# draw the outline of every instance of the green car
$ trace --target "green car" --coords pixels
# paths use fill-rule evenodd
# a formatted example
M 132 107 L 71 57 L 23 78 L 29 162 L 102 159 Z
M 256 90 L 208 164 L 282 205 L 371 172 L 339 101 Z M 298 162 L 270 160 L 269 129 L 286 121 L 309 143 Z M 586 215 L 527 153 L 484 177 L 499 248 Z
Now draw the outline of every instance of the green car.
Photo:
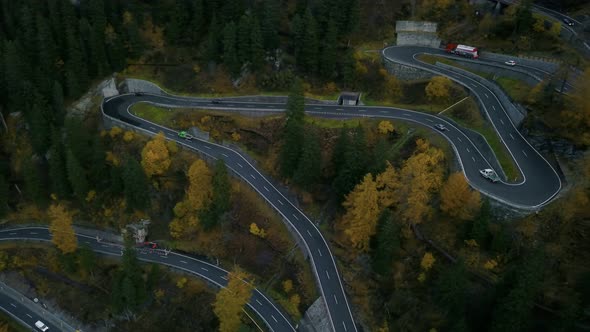
M 189 134 L 185 131 L 180 131 L 179 133 L 178 131 L 178 136 L 185 139 L 190 140 L 193 138 L 192 135 Z

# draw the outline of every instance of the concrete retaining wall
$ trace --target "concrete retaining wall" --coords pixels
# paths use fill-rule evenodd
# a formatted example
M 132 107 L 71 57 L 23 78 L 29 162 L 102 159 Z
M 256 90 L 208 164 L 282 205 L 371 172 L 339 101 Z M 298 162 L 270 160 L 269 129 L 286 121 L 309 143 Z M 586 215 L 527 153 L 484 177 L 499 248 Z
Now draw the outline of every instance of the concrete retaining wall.
M 410 80 L 429 79 L 435 76 L 433 73 L 416 68 L 389 61 L 384 57 L 382 57 L 384 66 L 389 73 L 393 75 L 397 78 L 401 80 Z
M 439 47 L 441 41 L 437 35 L 437 23 L 422 21 L 396 21 L 396 33 L 397 37 L 396 42 L 397 45 L 411 45 L 433 47 Z
M 436 34 L 437 30 L 437 23 L 425 21 L 396 21 L 396 32 L 405 31 L 414 32 L 418 31 L 432 33 Z
M 509 98 L 506 94 L 499 86 L 492 82 L 480 76 L 459 68 L 438 62 L 437 61 L 436 66 L 442 67 L 448 70 L 454 71 L 462 75 L 467 76 L 477 81 L 492 91 L 498 98 L 503 107 L 506 111 L 509 116 L 516 127 L 520 126 L 526 115 L 526 110 L 521 107 L 517 107 Z M 488 120 L 490 120 L 487 116 L 487 114 L 484 114 Z

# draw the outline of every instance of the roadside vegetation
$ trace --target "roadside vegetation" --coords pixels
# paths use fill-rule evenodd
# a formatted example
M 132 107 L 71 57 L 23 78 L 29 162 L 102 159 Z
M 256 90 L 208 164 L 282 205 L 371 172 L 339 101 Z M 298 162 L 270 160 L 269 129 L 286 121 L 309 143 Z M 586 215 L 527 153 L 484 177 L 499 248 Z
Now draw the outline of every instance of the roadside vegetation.
M 394 20 L 415 16 L 440 22 L 444 39 L 481 45 L 483 49 L 532 54 L 539 48 L 576 65 L 577 57 L 556 38 L 556 27 L 542 26 L 526 11 L 527 0 L 495 19 L 486 12 L 475 17 L 475 8 L 463 1 L 333 1 L 187 1 L 87 0 L 76 9 L 69 0 L 49 0 L 40 5 L 31 1 L 2 1 L 3 20 L 0 24 L 0 219 L 3 224 L 47 223 L 52 228 L 54 247 L 1 247 L 4 273 L 18 272 L 41 293 L 89 324 L 115 323 L 114 330 L 166 329 L 211 331 L 219 328 L 230 330 L 247 321 L 239 312 L 250 289 L 237 287 L 235 298 L 222 291 L 216 296 L 197 279 L 137 263 L 130 250 L 121 263 L 95 258 L 72 238 L 72 224 L 118 231 L 138 219 L 151 219 L 150 237 L 167 246 L 219 260 L 223 266 L 239 265 L 234 274 L 251 277 L 296 319 L 318 296 L 311 268 L 297 249 L 280 219 L 244 184 L 229 178 L 224 164 L 207 163 L 159 136 L 150 138 L 118 128 L 104 129 L 96 106 L 89 114 L 65 110 L 97 82 L 116 70 L 118 80 L 129 77 L 149 79 L 176 93 L 206 96 L 258 94 L 291 94 L 288 117 L 251 118 L 208 111 L 178 110 L 171 112 L 142 103 L 133 112 L 176 129 L 200 128 L 215 140 L 237 143 L 270 174 L 291 188 L 304 209 L 318 222 L 335 253 L 351 299 L 353 312 L 368 330 L 461 330 L 484 331 L 573 329 L 576 322 L 588 325 L 588 243 L 588 163 L 570 163 L 576 177 L 568 193 L 538 214 L 501 220 L 494 215 L 504 215 L 468 188 L 462 175 L 449 168 L 451 151 L 439 134 L 412 124 L 395 121 L 317 119 L 303 115 L 302 96 L 332 99 L 342 90 L 362 92 L 367 104 L 393 105 L 438 113 L 466 95 L 443 77 L 407 84 L 388 74 L 375 51 L 392 39 Z M 560 96 L 549 81 L 532 88 L 525 102 L 536 108 L 527 121 L 529 129 L 542 122 L 549 137 L 564 137 L 583 148 L 590 144 L 587 82 L 590 74 L 586 71 L 575 94 Z

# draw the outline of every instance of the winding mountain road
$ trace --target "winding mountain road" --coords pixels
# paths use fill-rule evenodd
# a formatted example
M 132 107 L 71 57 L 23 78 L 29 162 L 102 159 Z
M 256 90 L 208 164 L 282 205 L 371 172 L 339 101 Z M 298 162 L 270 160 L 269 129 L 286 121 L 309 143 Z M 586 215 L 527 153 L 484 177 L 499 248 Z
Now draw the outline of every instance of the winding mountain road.
M 305 109 L 308 114 L 322 117 L 341 118 L 367 117 L 408 121 L 432 129 L 435 124 L 444 124 L 449 131 L 436 131 L 449 141 L 455 152 L 470 186 L 497 200 L 521 209 L 537 210 L 554 198 L 561 188 L 561 182 L 558 175 L 548 162 L 530 145 L 514 126 L 495 94 L 479 82 L 457 73 L 419 61 L 417 55 L 423 53 L 437 54 L 437 50 L 420 47 L 390 47 L 383 50 L 383 56 L 391 61 L 446 76 L 467 88 L 485 105 L 484 111 L 488 113 L 494 127 L 517 164 L 523 180 L 517 183 L 504 182 L 492 183 L 480 176 L 479 169 L 493 168 L 469 138 L 458 127 L 439 116 L 391 107 L 347 106 L 328 104 L 306 104 Z M 105 99 L 101 108 L 105 116 L 152 135 L 162 131 L 166 138 L 214 159 L 223 159 L 229 169 L 246 182 L 264 198 L 283 218 L 290 228 L 294 229 L 308 253 L 334 331 L 356 331 L 354 320 L 334 258 L 326 241 L 314 223 L 275 187 L 273 180 L 264 175 L 237 151 L 221 145 L 196 138 L 191 140 L 180 138 L 177 131 L 135 116 L 129 111 L 132 105 L 143 102 L 170 108 L 195 108 L 220 110 L 277 113 L 285 110 L 285 103 L 246 102 L 233 99 L 223 99 L 218 103 L 213 103 L 210 99 L 146 93 L 141 95 L 125 94 Z M 259 313 L 268 324 L 270 318 L 263 313 Z
M 168 252 L 159 249 L 139 248 L 137 252 L 138 259 L 142 261 L 164 265 L 196 275 L 221 288 L 226 287 L 228 271 L 208 262 L 174 252 Z M 259 290 L 255 289 L 247 305 L 262 319 L 271 331 L 296 331 L 293 323 L 287 314 L 282 312 L 279 307 Z M 51 235 L 47 227 L 25 227 L 27 228 L 4 229 L 0 230 L 0 241 L 34 241 L 51 242 Z M 123 248 L 121 244 L 102 241 L 96 238 L 82 234 L 76 234 L 79 245 L 87 245 L 94 251 L 101 254 L 112 256 L 121 256 Z M 13 307 L 0 308 L 19 317 L 21 313 L 31 317 L 32 324 L 39 319 L 39 314 L 30 313 L 22 306 L 17 307 L 13 303 Z M 41 318 L 55 332 L 61 329 Z M 5 302 L 0 295 L 0 305 Z M 24 320 L 28 325 L 28 320 Z

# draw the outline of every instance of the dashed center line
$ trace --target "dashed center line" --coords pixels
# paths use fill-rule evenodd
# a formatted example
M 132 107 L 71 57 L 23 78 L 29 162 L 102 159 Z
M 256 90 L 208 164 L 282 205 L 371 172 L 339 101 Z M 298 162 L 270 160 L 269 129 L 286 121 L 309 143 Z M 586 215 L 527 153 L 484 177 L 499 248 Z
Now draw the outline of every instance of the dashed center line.
M 345 109 L 339 108 L 338 108 L 335 110 L 342 111 Z
M 527 157 L 528 159 L 528 156 L 524 150 L 522 150 L 522 151 L 526 158 Z
M 320 249 L 318 249 L 318 252 L 321 258 L 323 256 Z
M 201 267 L 201 270 L 208 271 L 209 271 L 209 270 L 203 267 Z
M 500 122 L 503 124 L 501 125 L 505 125 L 504 121 L 501 119 L 500 118 Z
M 346 325 L 344 321 L 342 321 L 342 326 L 343 324 L 344 330 L 346 332 L 347 330 L 347 329 Z
M 325 270 L 325 274 L 326 274 L 328 280 L 330 280 L 330 276 L 327 270 Z
M 426 119 L 426 121 L 428 121 L 432 123 L 433 121 L 434 123 L 434 121 L 430 119 Z
M 227 277 L 223 276 L 221 278 L 227 281 L 228 280 Z
M 254 179 L 256 179 L 254 175 L 252 174 L 249 175 Z
M 17 307 L 15 304 L 11 303 L 9 304 L 15 308 Z
M 308 230 L 306 230 L 309 236 L 312 237 L 313 237 L 310 231 Z
M 262 304 L 257 298 L 256 301 L 261 307 L 262 305 Z
M 462 139 L 459 137 L 456 138 L 461 142 L 462 142 Z
M 243 166 L 239 163 L 236 164 L 241 168 L 243 168 Z
M 33 317 L 29 314 L 25 314 L 30 318 L 31 318 Z
M 226 158 L 230 156 L 226 155 L 228 154 L 222 153 L 222 156 L 226 157 Z
M 284 205 L 284 203 L 280 200 L 277 201 L 282 205 Z
M 278 323 L 277 319 L 273 316 L 275 315 L 271 315 L 271 317 L 272 317 L 274 321 Z
M 338 305 L 338 301 L 336 296 L 337 295 L 333 294 L 334 300 L 336 305 Z
M 411 114 L 403 113 L 404 116 L 411 117 L 412 115 Z
M 472 156 L 472 157 L 473 162 L 477 162 L 476 161 L 475 157 Z
M 365 109 L 361 109 L 361 110 L 358 111 L 360 112 L 366 112 L 366 110 Z
M 487 99 L 488 97 L 489 99 L 489 95 L 486 93 L 484 93 Z
M 35 235 L 39 233 L 36 232 L 30 232 L 31 235 Z
M 513 141 L 515 139 L 513 135 L 510 133 L 509 135 Z
M 466 148 L 466 150 L 469 154 L 470 152 L 469 148 Z
M 271 192 L 270 191 L 265 185 L 264 188 L 267 192 Z
M 187 264 L 187 262 L 183 260 L 180 260 L 181 263 L 186 264 Z
M 388 112 L 383 110 L 381 111 L 379 112 L 381 113 L 386 113 Z
M 293 216 L 296 220 L 300 220 L 299 219 L 294 213 Z
M 492 106 L 493 110 L 495 111 L 496 110 L 495 106 Z
M 203 146 L 207 149 L 211 150 L 211 147 L 207 146 L 208 145 Z

